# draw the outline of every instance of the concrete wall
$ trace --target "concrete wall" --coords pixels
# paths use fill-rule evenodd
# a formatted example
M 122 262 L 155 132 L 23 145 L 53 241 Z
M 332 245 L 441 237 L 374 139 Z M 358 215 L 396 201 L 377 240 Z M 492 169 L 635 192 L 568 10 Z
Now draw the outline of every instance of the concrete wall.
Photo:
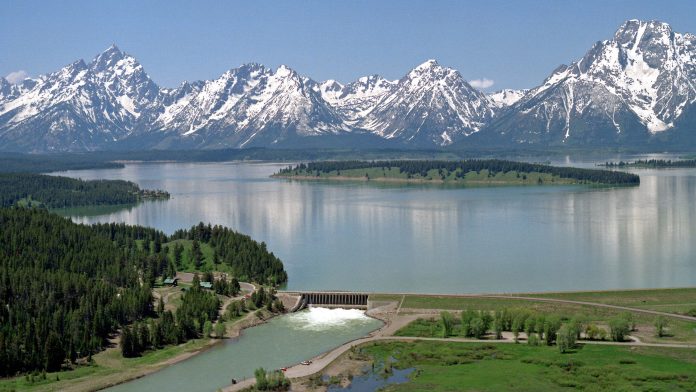
M 336 292 L 304 292 L 301 296 L 305 299 L 308 306 L 320 306 L 333 307 L 356 308 L 367 308 L 368 294 L 362 293 Z

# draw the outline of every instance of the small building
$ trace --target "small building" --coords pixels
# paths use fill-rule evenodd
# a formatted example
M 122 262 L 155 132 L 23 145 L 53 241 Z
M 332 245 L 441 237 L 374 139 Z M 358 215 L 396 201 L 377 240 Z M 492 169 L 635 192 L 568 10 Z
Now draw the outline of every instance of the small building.
M 178 286 L 178 277 L 174 277 L 172 278 L 165 278 L 163 282 L 164 285 L 171 286 Z
M 210 282 L 206 282 L 202 281 L 199 283 L 200 287 L 201 287 L 205 289 L 212 289 L 212 283 Z

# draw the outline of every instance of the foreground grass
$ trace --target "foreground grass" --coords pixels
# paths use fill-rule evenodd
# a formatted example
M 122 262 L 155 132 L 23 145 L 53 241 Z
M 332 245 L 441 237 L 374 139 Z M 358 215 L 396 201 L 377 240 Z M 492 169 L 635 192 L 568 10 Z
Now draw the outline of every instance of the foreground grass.
M 408 383 L 388 386 L 387 391 L 557 391 L 575 389 L 590 391 L 688 391 L 696 389 L 696 352 L 689 350 L 640 348 L 636 349 L 624 347 L 588 345 L 579 347 L 571 353 L 561 354 L 553 347 L 506 344 L 488 344 L 421 341 L 417 342 L 383 342 L 362 346 L 361 351 L 372 358 L 380 372 L 387 373 L 390 366 L 400 369 L 415 368 Z

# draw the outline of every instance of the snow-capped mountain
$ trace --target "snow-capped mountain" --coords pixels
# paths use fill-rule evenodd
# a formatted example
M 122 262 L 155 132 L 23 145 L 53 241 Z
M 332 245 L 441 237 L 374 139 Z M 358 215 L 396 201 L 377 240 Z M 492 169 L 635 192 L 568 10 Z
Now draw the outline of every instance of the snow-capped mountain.
M 674 33 L 668 24 L 662 22 L 630 20 L 623 24 L 616 32 L 612 40 L 597 42 L 584 57 L 568 66 L 560 66 L 539 86 L 528 92 L 524 97 L 496 119 L 489 127 L 502 140 L 511 140 L 518 143 L 611 144 L 642 143 L 654 138 L 656 134 L 668 131 L 678 125 L 681 114 L 696 101 L 696 37 L 691 34 Z
M 570 145 L 591 146 L 696 145 L 696 35 L 676 33 L 665 22 L 629 20 L 618 29 L 611 40 L 597 42 L 580 60 L 558 67 L 541 85 L 529 90 L 504 90 L 486 95 L 472 87 L 456 70 L 442 66 L 433 60 L 426 61 L 395 82 L 374 74 L 346 84 L 331 80 L 319 83 L 283 65 L 274 70 L 259 64 L 247 64 L 230 70 L 213 80 L 185 82 L 176 88 L 160 88 L 133 57 L 112 46 L 88 63 L 81 59 L 55 72 L 14 84 L 0 77 L 0 150 L 29 151 L 76 151 L 121 148 L 239 148 L 255 146 L 348 146 L 354 147 L 395 146 L 434 147 L 453 145 Z
M 338 134 L 350 131 L 339 114 L 310 87 L 315 83 L 283 65 L 274 71 L 258 64 L 248 64 L 224 73 L 216 80 L 202 82 L 195 86 L 186 84 L 170 93 L 178 97 L 165 104 L 155 123 L 155 128 L 169 132 L 183 138 L 195 139 L 198 145 L 224 147 L 241 147 L 276 144 L 295 137 Z
M 370 131 L 386 139 L 392 139 L 411 144 L 445 146 L 480 130 L 493 116 L 493 107 L 484 94 L 470 86 L 457 70 L 441 66 L 434 60 L 429 60 L 415 68 L 399 81 L 383 96 L 356 121 L 356 126 Z
M 378 75 L 361 77 L 361 78 L 345 86 L 333 80 L 326 81 L 320 84 L 314 86 L 315 91 L 319 91 L 323 99 L 342 114 L 349 124 L 355 125 L 360 120 L 364 118 L 368 111 L 372 109 L 381 99 L 394 90 L 397 82 L 388 80 Z
M 43 151 L 66 151 L 99 149 L 126 137 L 134 130 L 138 117 L 158 102 L 159 88 L 144 72 L 141 65 L 132 57 L 112 46 L 88 64 L 81 60 L 74 62 L 58 71 L 41 77 L 37 80 L 26 80 L 15 88 L 15 96 L 5 100 L 0 107 L 0 139 L 4 148 Z
M 488 97 L 494 107 L 499 108 L 504 108 L 512 105 L 524 97 L 524 95 L 530 90 L 526 89 L 517 90 L 511 89 L 504 89 L 488 94 Z

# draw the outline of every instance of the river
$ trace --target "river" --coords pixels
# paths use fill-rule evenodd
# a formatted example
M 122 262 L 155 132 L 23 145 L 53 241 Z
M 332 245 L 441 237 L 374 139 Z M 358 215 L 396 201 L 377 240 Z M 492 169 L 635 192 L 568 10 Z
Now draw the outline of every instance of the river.
M 244 378 L 253 377 L 255 368 L 263 367 L 268 371 L 295 364 L 363 336 L 380 327 L 382 323 L 365 315 L 361 310 L 314 308 L 274 318 L 262 325 L 244 330 L 240 338 L 226 340 L 203 353 L 139 379 L 107 389 L 110 392 L 168 391 L 172 392 L 212 391 L 229 385 L 232 379 L 240 380 Z

